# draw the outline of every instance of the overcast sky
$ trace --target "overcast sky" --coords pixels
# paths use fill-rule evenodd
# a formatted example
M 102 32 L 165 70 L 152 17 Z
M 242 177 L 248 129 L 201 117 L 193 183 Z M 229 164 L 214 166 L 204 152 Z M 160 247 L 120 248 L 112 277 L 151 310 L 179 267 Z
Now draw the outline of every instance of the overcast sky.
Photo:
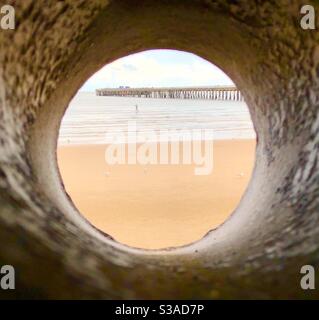
M 218 68 L 204 59 L 190 53 L 172 50 L 150 50 L 128 56 L 115 61 L 107 65 L 91 77 L 84 85 L 80 91 L 93 91 L 98 88 L 126 86 L 135 87 L 154 87 L 187 86 L 200 86 L 229 85 L 233 84 L 229 77 Z

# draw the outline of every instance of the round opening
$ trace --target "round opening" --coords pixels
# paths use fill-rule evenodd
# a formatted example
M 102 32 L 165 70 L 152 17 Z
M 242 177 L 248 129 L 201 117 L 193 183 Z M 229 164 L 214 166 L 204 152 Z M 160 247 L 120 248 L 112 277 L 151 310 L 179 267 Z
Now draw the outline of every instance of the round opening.
M 116 241 L 134 247 L 148 249 L 157 249 L 187 245 L 200 239 L 211 230 L 216 228 L 228 218 L 238 204 L 250 178 L 254 162 L 255 144 L 255 134 L 248 109 L 239 91 L 228 77 L 219 69 L 207 61 L 193 54 L 172 50 L 151 50 L 121 58 L 101 69 L 86 82 L 71 102 L 61 124 L 58 147 L 58 162 L 65 189 L 82 215 L 98 229 L 109 235 Z

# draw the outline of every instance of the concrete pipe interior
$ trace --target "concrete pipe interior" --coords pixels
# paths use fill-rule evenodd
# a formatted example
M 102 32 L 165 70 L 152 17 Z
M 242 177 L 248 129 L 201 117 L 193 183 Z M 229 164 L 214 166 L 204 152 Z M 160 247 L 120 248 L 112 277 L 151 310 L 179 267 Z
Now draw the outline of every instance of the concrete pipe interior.
M 300 1 L 265 1 L 257 5 L 255 1 L 160 1 L 107 1 L 95 0 L 67 2 L 54 1 L 44 4 L 33 1 L 14 2 L 16 13 L 16 30 L 0 31 L 1 82 L 0 163 L 0 263 L 12 264 L 18 273 L 16 289 L 13 293 L 0 292 L 3 296 L 49 298 L 284 298 L 319 297 L 317 292 L 300 290 L 300 267 L 305 264 L 318 266 L 319 220 L 318 120 L 319 86 L 319 36 L 317 32 L 300 28 Z M 258 139 L 255 168 L 252 179 L 239 206 L 227 222 L 196 243 L 181 248 L 158 251 L 138 250 L 116 243 L 93 227 L 79 215 L 64 191 L 57 168 L 56 157 L 57 136 L 61 119 L 70 101 L 85 80 L 104 65 L 120 57 L 133 53 L 153 48 L 169 48 L 192 52 L 216 64 L 230 76 L 242 92 L 249 107 Z

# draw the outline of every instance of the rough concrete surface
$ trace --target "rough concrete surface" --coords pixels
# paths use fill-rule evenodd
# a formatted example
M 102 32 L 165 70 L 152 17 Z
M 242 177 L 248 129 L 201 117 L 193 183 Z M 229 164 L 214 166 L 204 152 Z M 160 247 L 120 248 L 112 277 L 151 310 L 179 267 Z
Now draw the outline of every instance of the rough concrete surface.
M 319 290 L 303 291 L 300 287 L 300 267 L 305 264 L 312 264 L 319 269 L 319 30 L 301 30 L 300 25 L 300 7 L 305 2 L 297 0 L 272 0 L 268 1 L 246 0 L 122 0 L 8 1 L 0 2 L 14 5 L 16 12 L 16 30 L 0 30 L 0 265 L 10 264 L 15 267 L 17 275 L 15 292 L 0 291 L 1 298 L 28 298 L 319 298 Z M 114 242 L 87 223 L 76 210 L 64 190 L 57 167 L 56 154 L 57 135 L 61 119 L 70 100 L 85 81 L 105 64 L 131 53 L 153 48 L 170 48 L 193 52 L 216 64 L 230 76 L 244 95 L 252 116 L 258 138 L 254 174 L 243 199 L 228 221 L 198 242 L 186 247 L 159 251 L 136 250 Z M 306 4 L 313 4 L 319 17 L 319 2 L 309 0 Z

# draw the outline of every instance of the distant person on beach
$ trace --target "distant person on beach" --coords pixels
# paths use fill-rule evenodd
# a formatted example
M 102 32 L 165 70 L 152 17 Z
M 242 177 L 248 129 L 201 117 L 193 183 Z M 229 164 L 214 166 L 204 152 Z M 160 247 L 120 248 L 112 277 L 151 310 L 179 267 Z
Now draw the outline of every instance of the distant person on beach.
M 135 107 L 136 113 L 140 110 L 138 110 L 138 105 L 136 103 Z

